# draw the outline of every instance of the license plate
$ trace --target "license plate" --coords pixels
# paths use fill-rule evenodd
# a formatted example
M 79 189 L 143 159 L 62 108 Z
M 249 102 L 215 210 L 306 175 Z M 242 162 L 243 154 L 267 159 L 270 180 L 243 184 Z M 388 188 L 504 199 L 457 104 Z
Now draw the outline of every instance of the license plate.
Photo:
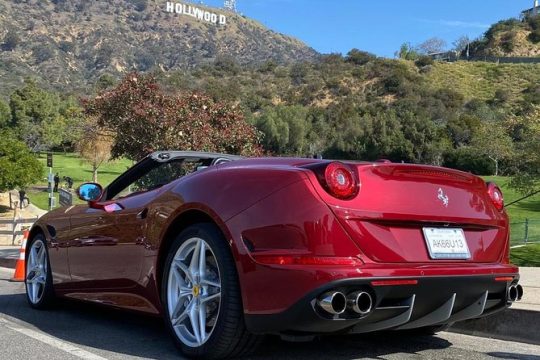
M 426 241 L 430 256 L 433 259 L 470 259 L 471 257 L 470 253 L 464 233 L 462 229 L 450 228 L 423 228 L 424 237 Z

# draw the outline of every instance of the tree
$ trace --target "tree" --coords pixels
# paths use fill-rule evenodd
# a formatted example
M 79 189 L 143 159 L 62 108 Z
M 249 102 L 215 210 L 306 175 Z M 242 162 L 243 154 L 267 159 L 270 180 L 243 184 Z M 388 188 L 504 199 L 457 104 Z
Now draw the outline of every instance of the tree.
M 42 176 L 43 170 L 43 166 L 28 149 L 24 143 L 16 139 L 13 133 L 5 130 L 0 132 L 0 137 L 3 141 L 0 141 L 0 192 L 3 192 L 18 188 L 24 188 L 36 181 Z
M 143 76 L 136 73 L 132 73 L 127 75 L 117 87 L 109 91 L 100 93 L 96 98 L 84 101 L 86 115 L 96 117 L 98 125 L 111 131 L 114 136 L 114 142 L 111 150 L 112 158 L 126 157 L 133 160 L 139 159 L 154 151 L 168 149 L 221 152 L 246 155 L 258 155 L 262 153 L 259 143 L 260 135 L 255 127 L 246 122 L 243 115 L 237 108 L 225 103 L 216 102 L 207 96 L 196 93 L 188 93 L 176 95 L 165 94 L 151 75 Z
M 11 122 L 11 112 L 9 106 L 1 100 L 0 101 L 0 129 L 7 127 Z
M 520 134 L 519 139 L 516 143 L 516 153 L 513 159 L 515 175 L 512 179 L 511 186 L 515 188 L 524 194 L 529 194 L 540 189 L 540 106 L 535 106 L 532 111 L 523 118 L 513 117 L 511 121 L 513 127 L 518 127 Z
M 305 155 L 309 150 L 306 140 L 307 135 L 310 130 L 306 121 L 307 110 L 301 106 L 295 105 L 293 106 L 275 106 L 264 109 L 263 113 L 256 121 L 257 128 L 265 134 L 263 141 L 265 148 L 279 154 L 300 155 Z
M 50 147 L 55 145 L 56 139 L 47 138 L 45 128 L 48 124 L 49 128 L 59 115 L 59 108 L 60 100 L 56 95 L 39 88 L 35 82 L 27 80 L 24 86 L 13 93 L 10 98 L 10 106 L 12 114 L 12 124 L 19 136 L 28 146 L 31 150 L 36 151 L 41 150 L 42 147 Z
M 346 62 L 352 63 L 356 65 L 364 65 L 373 60 L 377 58 L 376 57 L 375 55 L 368 52 L 362 51 L 357 49 L 353 49 L 347 54 L 346 58 Z
M 466 51 L 469 46 L 471 42 L 471 40 L 468 36 L 464 35 L 466 36 L 462 36 L 457 39 L 452 43 L 453 47 L 453 50 L 459 54 L 461 54 L 465 51 Z
M 419 55 L 418 51 L 409 43 L 403 43 L 400 48 L 395 54 L 398 58 L 406 60 L 414 60 L 418 59 Z
M 429 39 L 418 45 L 418 48 L 421 53 L 426 55 L 443 52 L 445 51 L 447 44 L 445 40 L 435 37 Z
M 98 183 L 98 171 L 102 164 L 110 160 L 111 156 L 111 151 L 113 144 L 113 135 L 99 126 L 96 118 L 88 118 L 81 129 L 81 134 L 76 146 L 76 149 L 82 157 L 89 162 L 92 168 L 93 182 Z
M 472 140 L 472 145 L 476 152 L 485 156 L 492 160 L 495 166 L 495 176 L 499 175 L 499 170 L 500 161 L 511 157 L 514 153 L 512 138 L 508 135 L 507 130 L 501 121 L 492 121 L 488 122 L 484 122 L 478 130 L 475 137 Z

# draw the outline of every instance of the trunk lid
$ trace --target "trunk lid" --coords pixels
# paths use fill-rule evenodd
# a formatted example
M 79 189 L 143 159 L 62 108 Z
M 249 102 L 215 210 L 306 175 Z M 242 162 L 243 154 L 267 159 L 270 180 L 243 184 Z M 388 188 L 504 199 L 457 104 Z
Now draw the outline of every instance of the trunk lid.
M 505 213 L 496 209 L 489 196 L 485 182 L 480 178 L 470 174 L 450 169 L 429 166 L 387 163 L 383 164 L 349 163 L 356 171 L 361 183 L 358 195 L 350 200 L 339 200 L 328 194 L 320 184 L 316 185 L 317 190 L 323 199 L 331 208 L 349 234 L 367 257 L 376 262 L 396 263 L 405 262 L 443 262 L 454 261 L 487 263 L 500 261 L 507 243 L 508 233 L 508 219 Z M 426 228 L 462 230 L 471 255 L 470 259 L 453 260 L 449 259 L 434 259 L 429 250 L 424 233 Z

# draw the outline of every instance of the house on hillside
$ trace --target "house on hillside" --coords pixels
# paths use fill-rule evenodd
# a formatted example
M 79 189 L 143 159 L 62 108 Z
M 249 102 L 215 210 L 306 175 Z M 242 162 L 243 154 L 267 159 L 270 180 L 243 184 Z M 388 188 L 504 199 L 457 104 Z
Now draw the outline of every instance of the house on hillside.
M 525 19 L 531 17 L 538 16 L 540 13 L 540 4 L 539 0 L 535 0 L 532 8 L 522 11 L 521 15 L 522 19 Z

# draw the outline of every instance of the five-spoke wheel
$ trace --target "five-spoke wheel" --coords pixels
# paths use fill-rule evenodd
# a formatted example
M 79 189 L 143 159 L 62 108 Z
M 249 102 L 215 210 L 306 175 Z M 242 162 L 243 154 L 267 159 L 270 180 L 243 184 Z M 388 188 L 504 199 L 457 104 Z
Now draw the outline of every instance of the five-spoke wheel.
M 162 280 L 162 297 L 167 323 L 177 346 L 189 357 L 204 358 L 227 358 L 246 354 L 256 347 L 260 338 L 247 332 L 244 321 L 240 290 L 235 263 L 227 242 L 218 228 L 214 224 L 200 223 L 182 230 L 170 247 L 168 256 L 165 262 Z
M 221 282 L 216 258 L 211 249 L 203 239 L 197 238 L 191 238 L 178 249 L 171 264 L 168 281 L 168 311 L 170 319 L 176 333 L 182 342 L 195 347 L 203 345 L 207 340 L 215 327 L 219 311 L 221 295 Z
M 37 234 L 32 240 L 29 249 L 26 262 L 26 273 L 25 277 L 26 293 L 29 304 L 35 308 L 44 308 L 50 304 L 54 297 L 54 293 L 52 289 L 52 277 L 49 268 L 48 254 L 45 240 L 42 234 Z

